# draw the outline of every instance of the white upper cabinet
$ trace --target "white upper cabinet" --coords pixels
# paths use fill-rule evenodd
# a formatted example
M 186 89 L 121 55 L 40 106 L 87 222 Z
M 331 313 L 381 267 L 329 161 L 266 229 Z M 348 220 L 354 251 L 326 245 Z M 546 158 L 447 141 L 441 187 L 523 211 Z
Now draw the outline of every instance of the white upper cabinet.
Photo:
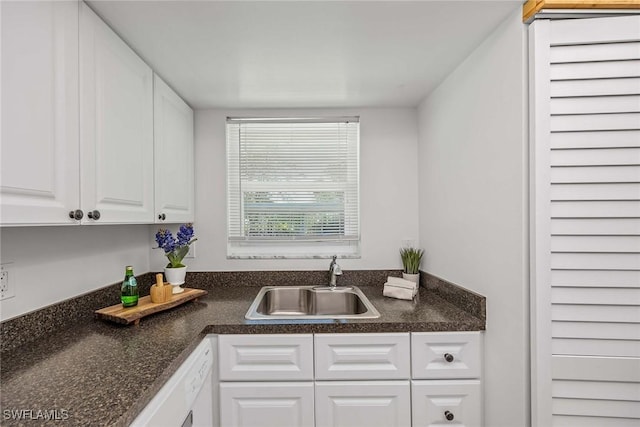
M 152 223 L 154 186 L 153 179 L 153 71 L 85 4 L 81 2 L 80 23 L 80 108 L 81 172 L 81 200 L 87 223 Z
M 76 224 L 68 212 L 80 209 L 79 198 L 78 86 L 78 3 L 74 1 L 42 2 L 0 2 L 1 13 L 2 115 L 0 158 L 0 196 L 1 202 L 0 221 L 2 225 L 56 224 Z
M 0 225 L 121 224 L 164 222 L 190 222 L 194 220 L 193 111 L 182 99 L 157 77 L 146 63 L 83 2 L 71 1 L 1 2 L 2 126 L 0 158 Z
M 155 175 L 155 221 L 159 223 L 168 222 L 192 222 L 194 218 L 194 150 L 193 129 L 194 121 L 193 110 L 163 81 L 155 74 L 154 79 L 154 153 Z

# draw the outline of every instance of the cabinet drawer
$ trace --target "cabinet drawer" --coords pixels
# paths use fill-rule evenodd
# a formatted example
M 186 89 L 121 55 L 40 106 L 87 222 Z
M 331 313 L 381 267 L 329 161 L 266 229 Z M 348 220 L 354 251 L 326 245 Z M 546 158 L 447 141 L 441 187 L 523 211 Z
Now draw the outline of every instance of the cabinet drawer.
M 290 382 L 256 383 L 245 382 L 241 383 L 220 383 L 220 426 L 249 427 L 314 427 L 314 386 L 312 382 Z
M 478 378 L 481 372 L 480 332 L 449 332 L 445 333 L 411 333 L 412 359 L 412 378 L 417 379 Z
M 365 379 L 369 380 L 388 379 L 410 379 L 410 338 L 408 333 L 390 334 L 319 334 L 315 335 L 316 379 L 321 380 L 352 380 Z
M 480 386 L 480 380 L 430 380 L 428 381 L 413 381 L 411 386 L 413 427 L 452 425 L 468 427 L 482 427 L 482 419 Z
M 273 334 L 275 335 L 219 335 L 219 372 L 221 381 L 251 381 L 274 380 L 282 381 L 299 380 L 313 380 L 313 336 L 309 334 L 291 335 Z
M 408 380 L 402 381 L 337 381 L 317 382 L 315 388 L 316 410 L 316 427 L 405 427 L 410 425 L 411 411 L 410 385 Z

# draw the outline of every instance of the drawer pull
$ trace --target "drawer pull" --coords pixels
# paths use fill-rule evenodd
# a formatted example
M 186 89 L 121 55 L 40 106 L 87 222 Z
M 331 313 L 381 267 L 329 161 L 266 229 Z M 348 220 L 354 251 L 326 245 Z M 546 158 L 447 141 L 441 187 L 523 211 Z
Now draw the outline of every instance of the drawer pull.
M 89 211 L 87 215 L 90 219 L 96 220 L 96 221 L 100 219 L 100 212 L 97 210 L 93 210 L 95 211 Z
M 82 219 L 84 214 L 82 210 L 78 209 L 77 210 L 69 212 L 69 216 L 71 219 L 80 220 Z
M 449 421 L 455 420 L 454 419 L 454 414 L 448 410 L 444 412 L 445 418 Z
M 454 356 L 453 355 L 449 353 L 445 353 L 444 355 L 444 359 L 449 363 L 453 362 L 454 358 Z

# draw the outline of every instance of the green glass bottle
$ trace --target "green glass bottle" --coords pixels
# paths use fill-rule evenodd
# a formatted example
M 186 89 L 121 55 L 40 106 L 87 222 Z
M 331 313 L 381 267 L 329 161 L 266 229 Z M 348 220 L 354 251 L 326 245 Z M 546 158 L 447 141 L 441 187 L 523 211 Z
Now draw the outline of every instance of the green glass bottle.
M 124 307 L 129 307 L 136 306 L 138 303 L 139 295 L 138 290 L 137 281 L 133 273 L 133 266 L 127 266 L 124 279 L 121 288 L 121 300 Z

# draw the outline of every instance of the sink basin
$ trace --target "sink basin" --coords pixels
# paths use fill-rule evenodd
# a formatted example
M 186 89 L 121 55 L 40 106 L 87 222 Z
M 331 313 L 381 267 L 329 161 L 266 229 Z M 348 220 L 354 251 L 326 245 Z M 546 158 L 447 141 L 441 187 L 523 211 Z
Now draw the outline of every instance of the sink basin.
M 379 318 L 379 313 L 360 289 L 354 286 L 332 288 L 319 286 L 269 286 L 261 288 L 244 318 L 251 320 L 276 319 L 364 319 Z

